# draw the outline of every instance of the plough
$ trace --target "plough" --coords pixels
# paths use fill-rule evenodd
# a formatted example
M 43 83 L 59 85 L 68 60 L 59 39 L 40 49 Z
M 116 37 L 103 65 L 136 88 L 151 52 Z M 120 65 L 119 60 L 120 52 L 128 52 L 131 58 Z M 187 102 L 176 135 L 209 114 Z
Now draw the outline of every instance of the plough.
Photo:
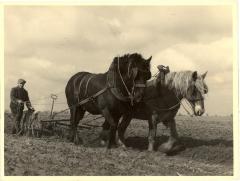
M 22 120 L 21 123 L 21 132 L 20 130 L 19 134 L 24 134 L 28 136 L 40 137 L 45 134 L 50 135 L 54 135 L 54 132 L 59 132 L 59 128 L 60 129 L 62 134 L 63 129 L 66 130 L 70 129 L 71 124 L 69 119 L 54 119 L 54 116 L 50 116 L 53 118 L 46 119 L 42 119 L 38 116 L 40 112 L 33 113 L 35 112 L 29 110 L 28 111 L 24 111 L 24 115 Z M 98 125 L 88 124 L 90 123 L 86 122 L 79 125 L 78 124 L 78 129 L 87 129 L 89 130 L 95 127 L 102 127 Z M 103 117 L 101 116 L 99 116 L 92 119 L 90 121 L 95 120 Z M 89 115 L 88 113 L 87 117 Z
M 55 113 L 53 112 L 54 106 L 54 104 L 58 97 L 57 95 L 53 94 L 51 94 L 52 103 L 50 112 L 49 119 L 40 119 L 39 116 L 39 112 L 34 113 L 32 110 L 24 111 L 24 115 L 22 121 L 22 128 L 20 132 L 22 132 L 19 134 L 25 134 L 35 136 L 40 136 L 44 133 L 50 133 L 54 134 L 54 131 L 57 126 L 61 126 L 61 129 L 69 129 L 71 125 L 70 124 L 70 120 L 68 119 L 55 119 L 56 115 L 57 115 L 66 111 L 70 109 L 68 108 Z M 98 125 L 94 125 L 87 123 L 83 123 L 77 127 L 80 129 L 91 129 L 95 127 L 102 127 Z M 105 89 L 98 92 L 94 95 L 85 99 L 84 99 L 78 103 L 79 105 L 84 104 L 91 100 L 91 97 L 93 97 L 97 96 L 103 92 L 105 91 Z M 104 116 L 99 116 L 94 118 L 90 121 L 98 119 L 103 117 Z M 91 114 L 88 114 L 86 117 Z

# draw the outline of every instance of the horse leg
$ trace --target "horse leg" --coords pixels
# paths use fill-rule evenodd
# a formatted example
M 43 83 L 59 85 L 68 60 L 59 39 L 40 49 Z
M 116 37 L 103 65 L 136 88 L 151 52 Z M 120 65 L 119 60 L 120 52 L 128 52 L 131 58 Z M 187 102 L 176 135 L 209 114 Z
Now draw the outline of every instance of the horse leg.
M 106 108 L 102 110 L 102 113 L 106 120 L 109 124 L 110 126 L 109 139 L 107 147 L 107 149 L 110 149 L 112 145 L 116 143 L 115 141 L 117 128 L 118 123 L 119 119 L 120 118 L 116 119 L 116 118 L 114 119 L 111 115 L 108 109 Z
M 32 120 L 32 116 L 30 119 L 29 117 L 28 123 L 29 131 L 31 131 L 31 135 L 34 137 L 35 136 L 34 133 Z
M 31 124 L 32 136 L 35 137 L 35 134 L 33 124 Z
M 124 114 L 122 118 L 122 120 L 118 127 L 118 141 L 117 139 L 118 144 L 125 148 L 126 146 L 126 144 L 124 136 L 126 130 L 130 123 L 132 118 L 131 114 Z
M 15 118 L 15 126 L 16 134 L 19 135 L 21 131 L 21 126 L 20 128 L 21 122 L 21 120 L 23 115 L 23 111 L 22 110 L 18 110 L 20 111 L 18 112 L 16 117 Z
M 73 107 L 71 108 L 70 109 L 70 128 L 69 135 L 69 139 L 72 143 L 74 140 L 74 123 L 76 111 L 76 109 L 77 108 Z
M 131 117 L 127 115 L 124 115 L 120 124 L 118 127 L 118 134 L 116 134 L 116 136 L 115 140 L 116 144 L 120 145 L 124 147 L 126 147 L 125 142 L 124 134 L 131 120 Z M 110 126 L 109 122 L 105 120 L 103 124 L 102 125 L 102 129 L 103 127 L 101 134 L 100 132 L 101 145 L 103 146 L 105 145 L 107 140 L 109 140 L 109 136 Z M 115 123 L 119 121 L 117 120 L 116 120 Z
M 31 127 L 29 123 L 29 121 L 27 121 L 25 125 L 26 134 L 29 138 L 31 135 Z
M 109 136 L 110 125 L 106 119 L 105 119 L 104 123 L 102 125 L 102 130 L 100 134 L 100 144 L 103 146 L 105 146 L 107 141 L 109 140 L 108 136 Z
M 27 117 L 25 116 L 28 114 L 26 113 L 25 113 L 22 120 L 21 130 L 22 134 L 25 134 L 26 130 L 25 128 L 27 123 L 26 124 L 27 119 L 26 121 Z
M 116 125 L 115 127 L 114 125 L 114 129 L 112 135 L 112 144 L 117 147 L 118 145 L 118 139 L 117 130 L 120 118 L 121 117 L 116 117 L 115 116 L 114 121 Z
M 77 131 L 78 126 L 79 122 L 83 117 L 85 112 L 85 110 L 84 110 L 79 106 L 75 106 L 70 110 L 71 114 L 71 119 L 70 117 L 71 124 L 71 141 L 75 143 L 75 144 L 79 144 L 80 142 Z
M 154 149 L 155 142 L 157 129 L 158 115 L 156 114 L 152 114 L 151 118 L 148 121 L 149 127 L 148 142 L 149 142 L 148 145 L 148 151 L 153 151 Z
M 177 144 L 179 140 L 178 135 L 176 128 L 176 124 L 175 119 L 173 119 L 168 122 L 168 125 L 170 129 L 170 134 L 169 138 L 167 142 L 162 144 L 160 147 L 160 150 L 163 152 L 168 154 L 169 153 L 175 152 L 179 151 L 183 149 L 183 146 L 178 144 Z

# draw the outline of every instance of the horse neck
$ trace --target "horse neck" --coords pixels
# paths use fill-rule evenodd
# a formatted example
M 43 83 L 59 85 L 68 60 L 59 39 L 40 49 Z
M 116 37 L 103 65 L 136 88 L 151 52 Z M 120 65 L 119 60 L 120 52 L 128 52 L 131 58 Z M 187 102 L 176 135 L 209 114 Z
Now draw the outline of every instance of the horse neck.
M 128 96 L 128 91 L 127 93 L 126 86 L 129 92 L 130 90 L 131 92 L 132 85 L 133 87 L 133 82 L 128 79 L 130 78 L 126 75 L 122 73 L 124 72 L 119 72 L 117 64 L 115 67 L 112 63 L 108 72 L 106 72 L 108 84 L 112 87 L 117 88 L 123 95 Z M 125 83 L 126 87 L 124 85 Z

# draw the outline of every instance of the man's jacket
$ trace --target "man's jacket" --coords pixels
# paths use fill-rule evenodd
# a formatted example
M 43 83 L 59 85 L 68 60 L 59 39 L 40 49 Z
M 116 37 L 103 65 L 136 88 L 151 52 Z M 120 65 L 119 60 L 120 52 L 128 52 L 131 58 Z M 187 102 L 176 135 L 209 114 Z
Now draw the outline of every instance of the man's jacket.
M 31 107 L 31 102 L 30 104 L 28 93 L 24 88 L 19 88 L 18 86 L 11 89 L 10 97 L 11 99 L 10 107 L 13 108 L 17 106 L 19 106 L 18 102 L 16 101 L 21 100 L 26 103 L 26 105 L 28 108 Z M 22 109 L 24 108 L 24 104 L 20 105 L 21 107 L 22 107 Z

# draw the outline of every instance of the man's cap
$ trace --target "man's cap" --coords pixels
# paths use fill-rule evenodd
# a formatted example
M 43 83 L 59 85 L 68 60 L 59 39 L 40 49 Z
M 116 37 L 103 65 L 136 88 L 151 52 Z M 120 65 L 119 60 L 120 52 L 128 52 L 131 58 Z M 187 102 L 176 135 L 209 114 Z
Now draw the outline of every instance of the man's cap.
M 19 79 L 18 82 L 18 84 L 25 84 L 27 82 L 23 79 Z

